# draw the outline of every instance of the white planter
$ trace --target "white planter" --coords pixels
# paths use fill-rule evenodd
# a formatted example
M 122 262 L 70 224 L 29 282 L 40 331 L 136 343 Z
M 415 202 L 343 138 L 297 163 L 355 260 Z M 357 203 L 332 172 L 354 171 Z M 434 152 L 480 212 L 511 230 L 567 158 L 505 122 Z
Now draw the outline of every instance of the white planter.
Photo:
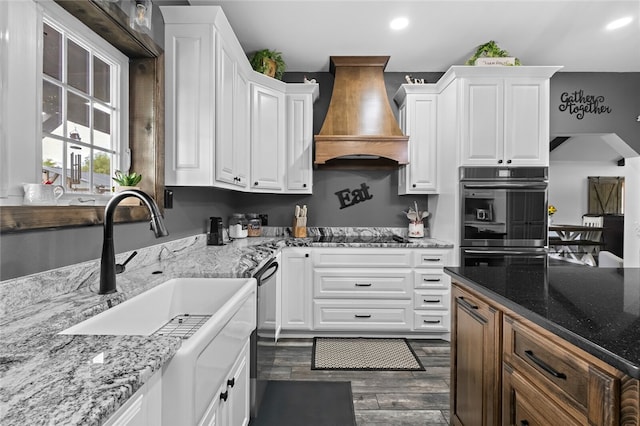
M 141 202 L 138 198 L 132 197 L 127 197 L 119 202 L 118 205 L 121 206 L 139 206 Z M 140 190 L 141 188 L 137 186 L 118 186 L 120 187 L 116 187 L 115 192 L 117 193 L 121 192 L 125 190 L 134 189 Z
M 477 66 L 515 66 L 515 57 L 480 57 L 476 59 L 475 64 Z

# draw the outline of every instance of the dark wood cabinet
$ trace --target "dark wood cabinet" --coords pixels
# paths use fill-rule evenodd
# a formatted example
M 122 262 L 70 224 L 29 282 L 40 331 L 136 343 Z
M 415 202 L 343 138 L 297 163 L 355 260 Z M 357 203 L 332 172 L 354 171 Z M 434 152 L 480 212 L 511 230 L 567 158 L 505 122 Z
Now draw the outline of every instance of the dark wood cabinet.
M 452 337 L 451 360 L 451 420 L 453 425 L 477 426 L 496 425 L 500 423 L 500 409 L 501 331 L 501 312 L 476 297 L 458 287 L 453 287 Z

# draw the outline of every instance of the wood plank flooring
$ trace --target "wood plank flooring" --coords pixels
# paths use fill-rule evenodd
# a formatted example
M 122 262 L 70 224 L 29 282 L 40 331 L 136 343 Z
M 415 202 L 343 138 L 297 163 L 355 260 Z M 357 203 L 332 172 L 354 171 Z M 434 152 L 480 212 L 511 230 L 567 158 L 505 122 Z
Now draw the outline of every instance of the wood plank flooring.
M 343 371 L 311 370 L 312 339 L 280 339 L 276 347 L 275 365 L 271 373 L 271 380 L 310 380 L 351 381 L 357 425 L 361 426 L 432 425 L 449 425 L 449 418 L 450 346 L 449 342 L 438 340 L 409 340 L 410 344 L 427 371 Z

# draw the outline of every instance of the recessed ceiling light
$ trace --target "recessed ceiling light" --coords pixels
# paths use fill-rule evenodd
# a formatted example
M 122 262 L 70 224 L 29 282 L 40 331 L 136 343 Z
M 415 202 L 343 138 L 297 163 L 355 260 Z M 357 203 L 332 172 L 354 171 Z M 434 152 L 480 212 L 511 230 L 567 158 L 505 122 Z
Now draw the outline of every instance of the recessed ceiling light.
M 606 27 L 607 30 L 613 30 L 618 29 L 627 25 L 631 23 L 633 19 L 632 17 L 625 17 L 613 21 L 609 23 Z
M 393 19 L 390 23 L 390 28 L 394 30 L 399 30 L 403 29 L 407 27 L 409 23 L 408 19 L 404 17 L 400 17 Z

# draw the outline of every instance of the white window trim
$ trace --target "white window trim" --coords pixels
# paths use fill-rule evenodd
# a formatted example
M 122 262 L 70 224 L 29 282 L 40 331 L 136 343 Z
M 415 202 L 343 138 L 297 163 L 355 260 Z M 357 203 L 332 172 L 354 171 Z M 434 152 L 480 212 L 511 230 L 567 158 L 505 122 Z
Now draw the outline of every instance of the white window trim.
M 51 0 L 8 1 L 0 10 L 8 13 L 3 13 L 4 19 L 0 19 L 0 86 L 6 81 L 7 90 L 3 90 L 0 100 L 0 118 L 6 125 L 0 129 L 0 167 L 3 171 L 0 175 L 0 205 L 21 205 L 23 193 L 22 184 L 40 182 L 41 177 L 40 168 L 42 161 L 42 129 L 41 122 L 42 90 L 42 23 L 45 15 L 56 21 L 57 25 L 77 34 L 96 47 L 100 52 L 99 56 L 120 64 L 120 86 L 117 92 L 112 94 L 120 103 L 121 110 L 119 119 L 114 120 L 114 135 L 117 131 L 120 143 L 117 148 L 119 161 L 114 168 L 128 171 L 130 164 L 129 131 L 128 127 L 129 117 L 129 59 L 110 44 L 97 35 L 93 31 Z M 25 52 L 36 52 L 35 55 L 25 55 Z

